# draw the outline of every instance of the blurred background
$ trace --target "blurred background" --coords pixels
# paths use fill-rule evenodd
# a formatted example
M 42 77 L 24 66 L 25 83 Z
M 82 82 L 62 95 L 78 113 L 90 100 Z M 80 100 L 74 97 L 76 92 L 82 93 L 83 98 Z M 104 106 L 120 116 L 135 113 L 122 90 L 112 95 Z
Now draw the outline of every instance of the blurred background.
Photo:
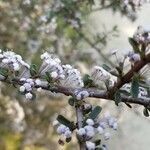
M 149 17 L 150 11 L 150 4 L 146 3 L 137 10 L 125 10 L 121 0 L 94 0 L 36 0 L 0 0 L 0 49 L 5 50 L 12 50 L 19 54 L 28 62 L 40 65 L 40 55 L 45 51 L 57 54 L 61 59 L 64 64 L 71 64 L 80 70 L 83 74 L 88 73 L 90 68 L 95 64 L 100 65 L 107 63 L 111 68 L 115 66 L 116 60 L 112 54 L 116 50 L 119 58 L 132 50 L 128 42 L 128 37 L 131 37 L 138 26 L 141 25 L 146 29 L 150 29 L 150 21 Z M 0 83 L 0 150 L 74 150 L 78 149 L 77 143 L 76 139 L 62 147 L 58 143 L 59 138 L 52 126 L 52 122 L 56 119 L 57 114 L 66 114 L 64 115 L 75 120 L 74 115 L 74 110 L 69 106 L 67 101 L 68 97 L 63 96 L 60 94 L 54 94 L 50 92 L 43 91 L 37 94 L 37 99 L 34 101 L 26 101 L 23 96 L 19 95 L 18 91 L 12 86 Z M 132 110 L 124 105 L 115 106 L 113 102 L 107 102 L 103 100 L 95 100 L 93 103 L 101 105 L 103 109 L 102 113 L 108 112 L 118 118 L 119 127 L 117 132 L 112 132 L 112 138 L 108 141 L 102 141 L 107 144 L 110 150 L 148 150 L 150 141 L 150 120 L 144 117 L 143 116 L 141 107 L 135 105 Z

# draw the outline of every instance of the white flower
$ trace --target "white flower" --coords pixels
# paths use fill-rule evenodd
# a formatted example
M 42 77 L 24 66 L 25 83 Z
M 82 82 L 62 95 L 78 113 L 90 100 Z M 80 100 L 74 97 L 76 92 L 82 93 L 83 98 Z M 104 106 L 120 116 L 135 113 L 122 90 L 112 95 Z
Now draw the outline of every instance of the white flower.
M 86 91 L 80 91 L 79 94 L 77 90 L 77 92 L 76 99 L 79 100 L 81 100 L 85 98 L 89 97 L 89 93 Z
M 18 63 L 13 63 L 14 70 L 17 71 L 21 68 L 20 67 Z
M 58 58 L 54 58 L 54 61 L 60 64 L 61 62 L 62 61 Z
M 26 93 L 28 94 L 25 94 L 26 99 L 31 100 L 33 96 L 31 93 Z
M 93 126 L 87 125 L 83 128 L 87 131 L 94 131 L 94 130 Z
M 83 128 L 81 128 L 77 130 L 77 134 L 81 136 L 82 136 L 86 134 L 86 130 Z
M 31 91 L 32 89 L 30 83 L 24 83 L 24 85 L 23 85 L 27 91 Z
M 86 130 L 86 135 L 89 137 L 93 137 L 95 133 L 94 130 L 95 129 L 91 126 L 88 125 L 83 128 Z
M 104 121 L 102 121 L 98 124 L 104 129 L 107 127 L 107 123 Z
M 25 87 L 24 86 L 20 86 L 19 90 L 20 92 L 24 92 L 25 91 Z
M 51 75 L 52 78 L 56 79 L 58 76 L 57 72 L 52 72 Z
M 129 61 L 134 63 L 140 61 L 141 59 L 140 55 L 136 53 L 132 53 L 134 54 L 129 54 Z
M 87 119 L 86 122 L 88 125 L 93 126 L 94 125 L 94 121 L 91 119 Z
M 7 59 L 3 59 L 2 62 L 8 64 L 9 62 L 9 60 Z
M 53 126 L 55 126 L 59 124 L 58 120 L 54 120 L 53 122 Z
M 97 131 L 100 133 L 98 134 L 103 134 L 104 132 L 104 130 L 100 125 L 97 129 Z
M 42 88 L 40 87 L 38 88 L 37 89 L 38 92 L 42 92 Z
M 60 80 L 60 85 L 64 85 L 63 86 L 76 88 L 77 87 L 82 87 L 84 86 L 80 72 L 76 69 L 75 69 L 71 66 L 67 64 L 68 65 L 64 65 L 62 66 L 63 68 L 63 73 L 65 76 L 66 77 Z
M 21 78 L 20 81 L 26 81 L 26 78 Z
M 106 140 L 110 139 L 110 135 L 111 136 L 109 132 L 105 132 L 107 133 L 104 133 L 104 139 Z
M 105 82 L 110 79 L 112 75 L 104 69 L 102 67 L 98 66 L 94 66 L 92 69 L 91 73 L 91 77 L 95 84 L 99 84 L 97 83 L 101 81 Z
M 86 146 L 88 150 L 95 150 L 95 143 L 88 141 L 86 141 Z
M 65 131 L 64 135 L 66 138 L 70 138 L 72 133 L 70 130 L 66 130 L 68 131 Z
M 88 137 L 92 138 L 95 134 L 94 129 L 93 131 L 91 130 L 86 132 L 87 137 Z
M 0 59 L 4 57 L 3 54 L 0 54 Z
M 46 59 L 50 57 L 50 56 L 48 52 L 46 52 L 41 55 L 41 59 Z
M 66 129 L 66 126 L 62 124 L 59 126 L 58 125 L 57 132 L 58 134 L 62 134 L 65 133 Z
M 41 85 L 41 80 L 40 79 L 36 79 L 35 81 L 36 85 Z

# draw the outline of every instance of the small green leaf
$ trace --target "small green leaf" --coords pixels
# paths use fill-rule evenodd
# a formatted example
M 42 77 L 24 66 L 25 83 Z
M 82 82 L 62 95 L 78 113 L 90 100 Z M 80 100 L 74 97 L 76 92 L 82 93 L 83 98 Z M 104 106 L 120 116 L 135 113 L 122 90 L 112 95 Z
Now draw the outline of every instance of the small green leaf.
M 125 104 L 130 108 L 132 108 L 132 106 L 130 104 L 126 103 Z
M 99 114 L 101 112 L 102 108 L 100 106 L 96 106 L 91 112 L 89 115 L 89 118 L 94 120 Z
M 147 108 L 144 108 L 143 113 L 145 117 L 149 117 L 149 112 Z
M 68 103 L 72 106 L 74 106 L 75 100 L 72 96 L 70 99 L 69 97 Z
M 87 74 L 85 74 L 83 78 L 84 86 L 86 87 L 90 87 L 94 86 L 93 80 L 89 78 L 91 77 Z
M 33 76 L 37 75 L 37 66 L 35 64 L 31 64 L 30 68 L 30 72 L 31 76 Z
M 135 52 L 139 52 L 140 51 L 139 46 L 139 45 L 134 39 L 130 37 L 129 39 L 128 37 L 128 40 L 132 47 L 134 51 Z
M 8 70 L 4 68 L 0 68 L 0 74 L 5 77 L 8 76 Z
M 49 83 L 53 80 L 52 79 L 49 72 L 46 72 L 45 74 L 45 78 Z
M 139 89 L 139 85 L 138 76 L 136 75 L 135 74 L 132 80 L 131 87 L 131 94 L 133 98 L 137 98 L 138 97 Z
M 104 64 L 102 66 L 105 70 L 109 72 L 110 70 L 111 72 L 111 69 L 108 65 Z
M 70 121 L 63 116 L 62 115 L 58 115 L 57 120 L 62 124 L 66 126 L 71 130 L 73 131 L 75 128 L 75 127 L 74 123 Z
M 98 139 L 94 142 L 96 146 L 99 146 L 101 143 L 101 139 Z
M 121 101 L 121 94 L 119 90 L 117 92 L 116 90 L 115 97 L 115 103 L 118 107 L 118 105 Z

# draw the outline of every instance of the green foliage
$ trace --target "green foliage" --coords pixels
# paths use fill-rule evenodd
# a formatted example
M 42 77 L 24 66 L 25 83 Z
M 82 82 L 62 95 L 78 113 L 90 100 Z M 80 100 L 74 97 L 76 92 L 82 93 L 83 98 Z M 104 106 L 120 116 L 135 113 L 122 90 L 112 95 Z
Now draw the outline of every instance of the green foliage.
M 87 87 L 94 87 L 95 86 L 93 82 L 93 81 L 88 74 L 85 74 L 83 78 L 84 86 Z
M 131 88 L 131 94 L 133 98 L 137 98 L 139 93 L 139 76 L 135 74 L 133 78 L 132 77 Z
M 130 37 L 129 39 L 128 37 L 128 40 L 133 49 L 135 53 L 138 53 L 140 51 L 139 46 L 139 45 L 134 39 Z
M 5 77 L 9 76 L 8 75 L 8 70 L 4 68 L 0 68 L 0 74 Z
M 149 111 L 146 107 L 143 109 L 143 113 L 145 117 L 149 117 Z
M 97 118 L 100 113 L 102 109 L 100 106 L 96 106 L 91 112 L 89 115 L 89 118 L 93 120 Z
M 58 115 L 57 119 L 59 122 L 60 123 L 66 126 L 72 131 L 76 128 L 75 127 L 74 123 L 70 121 L 63 116 L 62 115 Z
M 70 97 L 68 101 L 69 105 L 74 106 L 75 104 L 75 100 L 72 96 L 71 99 Z
M 37 65 L 33 64 L 31 64 L 30 69 L 30 73 L 32 77 L 36 76 L 38 71 L 37 70 Z
M 115 103 L 118 107 L 118 105 L 121 101 L 121 94 L 119 90 L 117 90 L 114 96 L 115 96 Z

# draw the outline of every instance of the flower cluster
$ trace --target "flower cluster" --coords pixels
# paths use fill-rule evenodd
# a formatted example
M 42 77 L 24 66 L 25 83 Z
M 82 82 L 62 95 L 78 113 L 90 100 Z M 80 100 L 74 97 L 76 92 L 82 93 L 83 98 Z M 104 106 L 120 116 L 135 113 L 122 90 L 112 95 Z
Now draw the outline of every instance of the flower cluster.
M 66 64 L 68 65 L 64 65 L 62 66 L 64 71 L 65 78 L 62 80 L 60 80 L 60 84 L 67 87 L 83 87 L 84 86 L 80 72 L 76 69 L 75 69 L 70 65 Z
M 58 129 L 56 130 L 57 132 L 60 136 L 59 142 L 60 144 L 64 144 L 65 141 L 68 142 L 71 140 L 72 135 L 72 131 L 66 126 L 62 124 L 60 124 L 56 119 L 53 123 L 53 127 L 54 126 Z
M 4 51 L 0 50 L 0 63 L 1 61 L 0 67 L 5 68 L 9 68 L 14 71 L 19 71 L 21 68 L 22 67 L 30 68 L 30 66 L 26 63 L 23 61 L 21 56 L 14 53 L 15 52 L 10 51 L 2 52 Z
M 89 95 L 89 92 L 85 91 L 76 91 L 75 94 L 77 100 L 81 100 L 85 98 L 89 97 L 90 93 Z
M 145 3 L 149 1 L 147 0 L 123 0 L 122 6 L 123 10 L 123 11 L 127 13 L 127 16 L 133 20 L 135 20 L 137 16 L 136 11 Z
M 91 74 L 91 78 L 96 85 L 98 85 L 102 82 L 107 82 L 108 80 L 109 84 L 110 87 L 113 86 L 116 81 L 116 80 L 113 75 L 112 75 L 104 69 L 102 67 L 98 66 L 94 66 L 92 69 Z
M 142 26 L 139 26 L 133 36 L 134 40 L 138 43 L 141 44 L 146 43 L 144 44 L 149 44 L 150 42 L 150 32 L 149 32 L 145 30 L 144 29 Z
M 52 78 L 55 79 L 64 78 L 63 72 L 63 68 L 62 68 L 60 59 L 55 57 L 52 55 L 46 52 L 41 55 L 41 60 L 42 58 L 43 62 L 41 66 L 39 71 L 41 75 L 45 75 L 47 73 L 45 72 L 49 72 L 50 73 Z
M 110 139 L 111 134 L 108 132 L 107 128 L 114 128 L 112 129 L 117 130 L 117 122 L 116 118 L 112 117 L 107 113 L 108 114 L 105 114 L 103 118 L 98 121 L 98 120 L 96 121 L 91 119 L 87 119 L 86 121 L 86 125 L 84 127 L 77 129 L 77 133 L 81 140 L 86 141 L 86 145 L 88 150 L 94 150 L 96 147 L 95 142 L 94 144 L 93 138 L 96 135 L 102 136 L 103 135 L 104 140 L 106 140 Z
M 20 86 L 19 90 L 20 92 L 25 94 L 26 99 L 31 100 L 33 98 L 32 91 L 35 84 L 34 80 L 30 78 L 29 79 L 23 78 L 21 78 L 20 81 L 25 83 L 21 86 Z
M 139 6 L 140 7 L 144 2 L 143 0 L 125 0 L 123 1 L 124 3 L 124 7 L 126 7 L 126 9 L 131 10 L 129 9 L 137 10 Z
M 86 120 L 85 121 L 84 126 L 75 130 L 77 135 L 80 140 L 86 142 L 86 146 L 88 150 L 95 150 L 95 149 L 97 146 L 95 142 L 94 141 L 95 138 L 93 137 L 103 137 L 104 140 L 109 140 L 111 135 L 108 130 L 107 128 L 111 128 L 115 130 L 117 130 L 117 122 L 116 118 L 112 117 L 109 113 L 106 113 L 103 118 L 94 120 L 89 118 Z M 56 129 L 58 134 L 62 136 L 60 137 L 62 142 L 66 141 L 66 139 L 71 139 L 73 132 L 66 126 L 62 124 L 60 124 L 56 119 L 53 123 L 53 127 L 54 126 L 58 128 Z
M 134 64 L 135 63 L 141 60 L 140 54 L 132 52 L 129 52 L 128 57 L 129 57 L 129 61 Z

